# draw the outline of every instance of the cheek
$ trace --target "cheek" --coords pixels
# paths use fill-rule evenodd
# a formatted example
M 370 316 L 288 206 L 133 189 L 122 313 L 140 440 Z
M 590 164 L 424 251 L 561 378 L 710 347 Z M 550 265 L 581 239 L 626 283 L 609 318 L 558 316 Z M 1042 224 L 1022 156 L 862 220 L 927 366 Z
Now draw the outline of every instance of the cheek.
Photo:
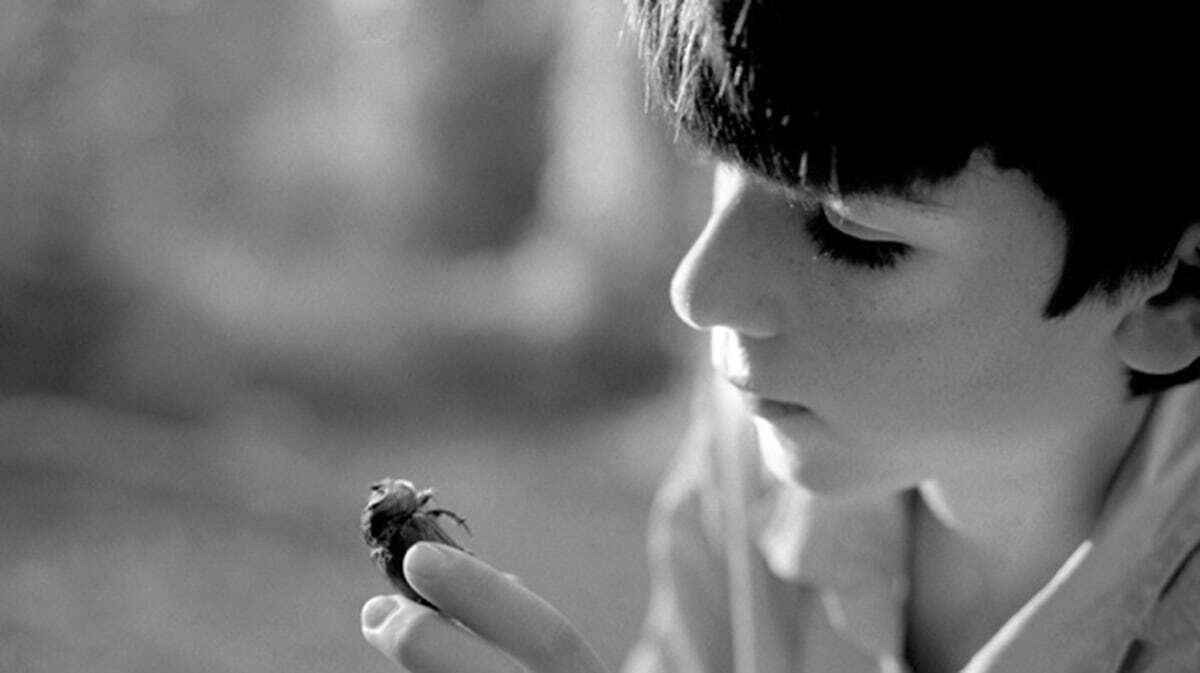
M 875 275 L 835 270 L 816 280 L 824 290 L 811 295 L 815 298 L 803 311 L 807 317 L 797 329 L 798 334 L 808 333 L 817 344 L 821 360 L 830 364 L 841 376 L 831 373 L 834 380 L 842 380 L 848 388 L 866 388 L 857 382 L 899 379 L 898 390 L 907 390 L 931 377 L 940 377 L 943 369 L 938 360 L 948 356 L 954 358 L 958 350 L 969 351 L 968 342 L 976 339 L 975 331 L 986 333 L 986 326 L 977 323 L 960 309 L 970 304 L 950 271 L 935 273 L 902 270 Z
M 859 284 L 843 284 L 813 319 L 825 324 L 819 331 L 830 394 L 839 402 L 844 420 L 885 435 L 925 433 L 975 427 L 1014 415 L 1016 408 L 1036 401 L 1052 360 L 1044 356 L 1062 349 L 1047 342 L 1036 304 L 1026 300 L 1038 295 L 990 286 L 985 282 L 965 284 L 950 271 L 942 275 L 929 274 L 900 283 L 894 276 L 891 283 L 868 292 Z M 1033 361 L 1030 354 L 1038 354 L 1042 361 Z

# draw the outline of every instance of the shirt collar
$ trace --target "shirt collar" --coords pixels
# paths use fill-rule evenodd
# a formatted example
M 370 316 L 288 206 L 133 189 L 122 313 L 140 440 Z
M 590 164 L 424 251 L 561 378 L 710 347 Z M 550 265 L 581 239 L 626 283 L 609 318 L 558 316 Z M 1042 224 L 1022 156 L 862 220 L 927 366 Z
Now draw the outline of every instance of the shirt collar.
M 1055 668 L 1047 659 L 1031 662 L 1025 656 L 1049 657 L 1058 661 L 1109 661 L 1116 656 L 1153 605 L 1159 590 L 1200 535 L 1200 382 L 1165 392 L 1150 411 L 1144 430 L 1120 468 L 1094 532 L 1068 560 L 1049 583 L 1016 613 L 964 670 L 974 673 L 1024 670 L 1031 663 L 1040 671 L 1071 670 L 1065 662 Z M 809 585 L 820 594 L 830 622 L 844 638 L 881 657 L 897 656 L 904 650 L 904 601 L 907 596 L 911 493 L 855 500 L 825 498 L 763 471 L 765 486 L 750 504 L 752 535 L 771 572 L 786 581 Z

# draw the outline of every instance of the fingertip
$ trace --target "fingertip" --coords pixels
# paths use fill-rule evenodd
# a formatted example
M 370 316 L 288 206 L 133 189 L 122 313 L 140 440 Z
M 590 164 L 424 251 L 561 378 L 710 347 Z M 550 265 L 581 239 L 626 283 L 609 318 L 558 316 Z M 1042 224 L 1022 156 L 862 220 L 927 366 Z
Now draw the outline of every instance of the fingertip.
M 400 609 L 400 601 L 394 596 L 388 595 L 374 596 L 364 604 L 361 613 L 361 624 L 364 635 L 371 641 L 371 635 L 379 631 L 389 618 Z
M 429 578 L 436 577 L 441 572 L 453 561 L 451 549 L 444 545 L 427 542 L 419 542 L 409 549 L 403 560 L 403 567 L 406 578 L 415 576 Z

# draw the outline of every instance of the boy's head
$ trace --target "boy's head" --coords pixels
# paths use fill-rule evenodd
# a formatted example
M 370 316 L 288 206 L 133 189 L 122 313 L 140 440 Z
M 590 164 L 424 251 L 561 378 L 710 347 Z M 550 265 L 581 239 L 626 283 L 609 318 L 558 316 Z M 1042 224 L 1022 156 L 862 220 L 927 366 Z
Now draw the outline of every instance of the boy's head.
M 916 202 L 931 190 L 958 177 L 974 158 L 982 157 L 997 169 L 1023 172 L 1058 212 L 1066 243 L 1058 278 L 1041 309 L 1045 319 L 1059 319 L 1089 300 L 1115 301 L 1126 291 L 1171 274 L 1173 281 L 1160 302 L 1200 290 L 1194 264 L 1171 264 L 1184 233 L 1200 219 L 1200 119 L 1186 103 L 1190 78 L 1172 79 L 1165 70 L 1187 64 L 1159 61 L 1130 49 L 1103 65 L 1093 54 L 1064 59 L 1065 45 L 1012 39 L 999 54 L 986 55 L 989 44 L 961 57 L 945 52 L 926 64 L 913 63 L 925 49 L 865 54 L 870 43 L 844 31 L 832 36 L 802 27 L 816 24 L 799 3 L 752 0 L 630 0 L 631 15 L 647 67 L 649 89 L 689 139 L 722 159 L 811 197 L 889 196 Z M 1194 362 L 1169 372 L 1131 372 L 1130 388 L 1135 394 L 1157 390 L 1200 376 L 1200 364 Z
M 772 465 L 817 490 L 905 488 L 935 477 L 1036 482 L 1038 473 L 1079 474 L 1104 469 L 1129 446 L 1150 402 L 1127 393 L 1160 389 L 1195 376 L 1200 352 L 1200 254 L 1200 131 L 1185 104 L 1192 77 L 1170 81 L 1162 64 L 1130 49 L 1103 67 L 1090 55 L 1079 57 L 1088 74 L 1063 65 L 1062 47 L 1014 36 L 966 51 L 895 29 L 913 45 L 886 45 L 783 0 L 630 0 L 652 90 L 688 137 L 723 160 L 715 182 L 713 214 L 676 273 L 671 296 L 683 320 L 712 332 L 716 371 L 745 393 Z

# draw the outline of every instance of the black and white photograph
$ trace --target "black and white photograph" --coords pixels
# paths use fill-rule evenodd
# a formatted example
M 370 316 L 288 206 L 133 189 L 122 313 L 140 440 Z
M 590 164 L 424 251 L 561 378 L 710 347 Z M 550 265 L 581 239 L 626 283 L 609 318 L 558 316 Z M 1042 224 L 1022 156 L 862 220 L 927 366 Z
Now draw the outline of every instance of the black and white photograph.
M 1200 67 L 1182 19 L 1092 15 L 1064 25 L 1042 15 L 890 17 L 770 0 L 0 0 L 0 673 L 1200 673 L 1200 118 L 1193 91 Z

